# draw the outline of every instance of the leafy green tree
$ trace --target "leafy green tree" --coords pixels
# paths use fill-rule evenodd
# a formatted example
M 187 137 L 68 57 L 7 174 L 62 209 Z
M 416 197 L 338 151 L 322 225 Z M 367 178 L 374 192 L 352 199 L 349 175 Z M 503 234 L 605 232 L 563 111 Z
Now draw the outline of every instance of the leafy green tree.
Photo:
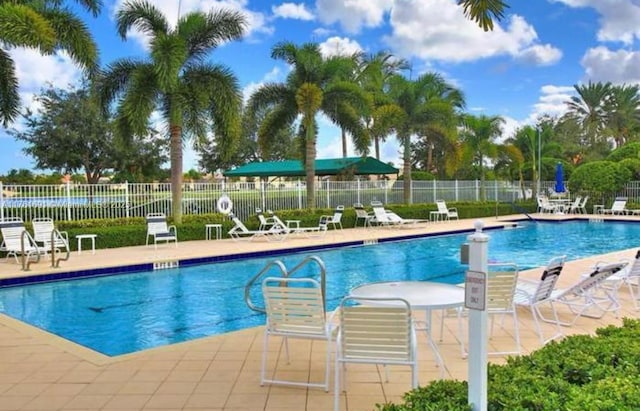
M 125 3 L 117 13 L 117 25 L 120 36 L 125 40 L 130 29 L 136 28 L 150 38 L 149 58 L 140 60 L 130 59 L 121 59 L 109 65 L 101 80 L 102 101 L 108 103 L 118 98 L 118 113 L 121 129 L 128 129 L 137 134 L 143 134 L 154 111 L 159 110 L 167 127 L 170 150 L 172 200 L 172 213 L 176 224 L 182 221 L 182 206 L 183 151 L 182 146 L 184 138 L 203 139 L 211 129 L 223 153 L 230 154 L 234 150 L 240 131 L 240 119 L 241 95 L 237 79 L 227 67 L 204 62 L 209 53 L 222 43 L 241 38 L 246 26 L 246 18 L 239 12 L 223 10 L 208 13 L 192 12 L 180 17 L 174 29 L 167 19 L 152 3 L 145 1 L 131 1 Z
M 631 177 L 631 173 L 625 166 L 609 161 L 595 161 L 581 165 L 575 169 L 568 181 L 569 190 L 576 193 L 584 191 L 589 192 L 603 196 L 612 195 L 616 192 L 622 189 Z
M 162 167 L 169 160 L 168 153 L 168 145 L 165 139 L 161 138 L 155 130 L 149 130 L 149 134 L 145 137 L 131 138 L 130 136 L 117 138 L 114 143 L 117 153 L 114 163 L 114 171 L 113 182 L 142 182 L 163 181 L 169 179 L 170 173 Z
M 26 126 L 24 130 L 11 130 L 9 134 L 26 143 L 25 153 L 36 159 L 36 167 L 40 169 L 52 169 L 64 174 L 71 173 L 83 169 L 88 183 L 96 184 L 105 170 L 113 167 L 116 154 L 113 135 L 109 119 L 102 111 L 95 97 L 88 86 L 66 90 L 55 88 L 48 88 L 36 97 L 42 108 L 38 113 L 28 110 L 24 116 Z
M 34 174 L 30 170 L 24 169 L 11 169 L 6 176 L 1 176 L 0 179 L 3 183 L 8 184 L 33 184 L 35 178 Z
M 6 127 L 18 117 L 20 108 L 19 85 L 14 62 L 7 51 L 12 48 L 21 47 L 36 49 L 43 54 L 52 54 L 58 50 L 66 50 L 74 62 L 84 68 L 89 74 L 97 70 L 98 50 L 87 27 L 71 9 L 63 6 L 64 0 L 0 0 L 0 122 Z M 95 16 L 99 13 L 102 6 L 102 0 L 77 0 L 76 2 Z
M 281 42 L 272 47 L 272 58 L 282 60 L 291 66 L 292 70 L 284 83 L 269 83 L 260 87 L 249 99 L 247 115 L 252 119 L 262 115 L 258 130 L 258 143 L 264 153 L 278 134 L 278 131 L 297 122 L 299 115 L 298 136 L 303 143 L 304 151 L 303 159 L 306 175 L 307 207 L 311 208 L 315 207 L 315 167 L 317 131 L 316 116 L 321 113 L 327 116 L 332 122 L 348 132 L 356 142 L 356 146 L 365 149 L 368 145 L 367 136 L 361 124 L 358 107 L 362 107 L 368 104 L 367 96 L 362 89 L 352 82 L 340 80 L 344 72 L 352 66 L 344 57 L 323 57 L 317 44 L 309 43 L 298 46 L 289 42 Z

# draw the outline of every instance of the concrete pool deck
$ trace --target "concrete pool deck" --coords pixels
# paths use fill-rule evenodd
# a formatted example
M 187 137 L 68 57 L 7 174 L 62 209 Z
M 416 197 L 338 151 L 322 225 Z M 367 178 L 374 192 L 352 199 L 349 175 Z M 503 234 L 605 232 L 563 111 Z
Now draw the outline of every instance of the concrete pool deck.
M 328 410 L 333 408 L 333 392 L 326 393 L 320 389 L 259 385 L 259 373 L 262 348 L 262 326 L 117 357 L 107 357 L 0 314 L 0 410 L 269 410 Z M 151 262 L 326 244 L 332 242 L 361 241 L 400 236 L 471 229 L 475 220 L 462 220 L 398 229 L 374 228 L 345 229 L 342 233 L 330 232 L 322 239 L 292 238 L 282 242 L 218 240 L 183 242 L 177 246 L 136 247 L 90 251 L 72 255 L 59 269 L 51 269 L 47 260 L 33 265 L 29 275 Z M 390 367 L 389 382 L 385 381 L 383 368 L 372 365 L 350 365 L 346 393 L 341 394 L 342 410 L 374 410 L 377 403 L 400 400 L 403 393 L 410 389 L 409 367 Z M 291 364 L 279 357 L 281 343 L 275 337 L 270 346 L 271 366 L 276 368 L 279 377 L 318 380 L 323 372 L 325 344 L 300 340 L 291 345 Z M 467 361 L 461 357 L 457 338 L 457 319 L 446 317 L 444 332 L 439 346 L 445 362 L 445 378 L 467 379 Z M 621 325 L 623 317 L 637 317 L 627 289 L 623 287 L 619 293 L 623 307 L 618 318 L 609 313 L 601 319 L 580 318 L 574 327 L 562 329 L 568 334 L 592 333 L 596 328 L 610 324 Z M 598 260 L 614 261 L 635 256 L 635 248 L 568 262 L 561 278 L 561 286 L 570 284 Z M 424 336 L 419 333 L 419 381 L 423 385 L 441 376 Z M 523 354 L 541 347 L 529 310 L 518 309 Z M 513 346 L 512 327 L 507 319 L 505 330 L 498 327 L 489 343 L 491 348 L 509 349 Z M 0 278 L 26 275 L 14 261 L 0 262 Z M 487 226 L 501 225 L 510 220 L 523 218 L 517 215 L 482 219 Z M 640 221 L 639 217 L 597 216 L 597 218 Z M 540 269 L 521 272 L 522 277 L 538 277 Z M 547 219 L 575 218 L 573 216 L 535 215 Z M 489 361 L 501 363 L 505 357 L 492 357 Z M 547 334 L 552 333 L 550 327 L 545 327 Z

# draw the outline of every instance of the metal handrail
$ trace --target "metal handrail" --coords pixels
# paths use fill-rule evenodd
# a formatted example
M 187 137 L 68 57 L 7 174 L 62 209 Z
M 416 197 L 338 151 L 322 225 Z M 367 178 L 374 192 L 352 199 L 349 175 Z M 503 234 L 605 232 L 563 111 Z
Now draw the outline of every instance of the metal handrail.
M 294 273 L 311 262 L 315 262 L 320 268 L 320 281 L 323 300 L 326 304 L 326 267 L 323 261 L 317 256 L 309 256 L 304 259 L 291 270 L 287 270 L 284 264 L 281 260 L 275 260 L 268 263 L 262 270 L 249 280 L 245 288 L 245 301 L 248 307 L 253 310 L 258 312 L 265 313 L 266 311 L 264 307 L 258 307 L 251 301 L 250 292 L 256 281 L 265 273 L 270 270 L 272 266 L 277 266 L 280 270 L 284 278 L 288 278 Z
M 69 260 L 70 256 L 69 244 L 64 238 L 58 229 L 54 228 L 51 233 L 51 265 L 52 268 L 59 268 L 60 261 L 65 261 Z M 55 243 L 58 238 L 65 242 L 66 248 L 66 256 L 56 259 L 56 251 L 57 249 Z
M 30 236 L 28 231 L 24 230 L 21 234 L 21 255 L 22 271 L 30 271 L 30 266 L 33 261 L 29 260 L 29 258 L 25 252 L 25 237 L 29 238 Z M 38 249 L 37 256 L 35 263 L 40 261 L 40 253 Z M 30 246 L 32 241 L 29 241 Z

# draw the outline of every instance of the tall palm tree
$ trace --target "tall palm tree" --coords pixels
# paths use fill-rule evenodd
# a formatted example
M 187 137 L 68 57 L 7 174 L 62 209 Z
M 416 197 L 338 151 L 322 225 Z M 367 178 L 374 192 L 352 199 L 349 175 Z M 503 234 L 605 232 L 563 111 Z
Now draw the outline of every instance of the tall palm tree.
M 172 216 L 177 223 L 181 222 L 182 210 L 183 138 L 204 138 L 211 129 L 223 152 L 231 152 L 241 129 L 240 117 L 241 93 L 236 77 L 226 66 L 205 62 L 209 53 L 222 43 L 241 38 L 246 25 L 246 19 L 241 13 L 223 10 L 208 13 L 192 12 L 181 17 L 173 29 L 164 15 L 152 4 L 146 1 L 133 1 L 125 3 L 117 13 L 117 27 L 120 35 L 124 40 L 132 27 L 137 29 L 150 37 L 150 53 L 147 59 L 122 59 L 110 64 L 103 76 L 100 85 L 103 102 L 109 102 L 119 98 L 118 111 L 121 127 L 130 129 L 134 133 L 143 133 L 154 110 L 159 110 L 167 124 L 170 150 L 172 200 Z
M 74 61 L 91 75 L 98 66 L 98 52 L 97 47 L 87 27 L 74 12 L 62 5 L 62 0 L 0 0 L 0 122 L 6 127 L 18 117 L 20 105 L 19 86 L 14 63 L 9 54 L 8 49 L 18 47 L 37 49 L 43 54 L 52 54 L 57 50 L 66 50 Z M 102 0 L 75 0 L 96 17 L 102 6 Z
M 506 3 L 500 0 L 458 0 L 458 4 L 462 6 L 466 17 L 474 21 L 485 31 L 493 30 L 493 19 L 500 20 L 504 17 L 504 9 L 508 7 Z
M 603 133 L 606 127 L 607 119 L 607 107 L 611 95 L 612 83 L 594 83 L 590 82 L 586 85 L 574 85 L 574 89 L 578 95 L 572 97 L 566 104 L 568 108 L 568 115 L 574 118 L 582 125 L 583 131 L 590 142 L 596 142 L 605 138 Z
M 396 128 L 396 135 L 403 150 L 403 178 L 404 202 L 409 204 L 411 200 L 411 138 L 414 134 L 421 138 L 430 131 L 449 132 L 454 130 L 457 122 L 456 106 L 462 107 L 465 103 L 462 93 L 449 84 L 439 75 L 435 73 L 427 73 L 412 81 L 400 75 L 395 75 L 390 78 L 390 93 L 396 105 L 403 109 L 404 121 Z
M 351 63 L 347 62 L 344 57 L 323 57 L 317 44 L 309 43 L 298 46 L 289 42 L 283 42 L 275 45 L 272 50 L 272 58 L 284 61 L 293 67 L 284 83 L 269 83 L 260 87 L 249 99 L 247 114 L 253 117 L 257 113 L 266 113 L 258 130 L 258 139 L 261 146 L 270 144 L 271 140 L 281 128 L 292 125 L 300 119 L 298 131 L 304 145 L 304 154 L 303 159 L 305 167 L 307 196 L 307 208 L 315 208 L 315 170 L 316 144 L 318 129 L 316 118 L 319 113 L 326 115 L 331 121 L 351 134 L 357 147 L 368 147 L 369 143 L 368 137 L 360 123 L 359 113 L 369 102 L 364 92 L 353 82 L 340 80 L 342 75 L 349 67 Z
M 373 103 L 369 110 L 363 114 L 365 125 L 374 144 L 375 157 L 380 161 L 380 145 L 395 128 L 404 121 L 404 113 L 400 107 L 394 103 L 389 93 L 389 81 L 392 76 L 398 74 L 402 70 L 409 68 L 407 60 L 395 58 L 390 52 L 382 51 L 375 54 L 364 56 L 361 61 L 356 78 L 358 83 L 370 97 Z
M 470 115 L 464 115 L 463 122 L 464 129 L 461 135 L 469 157 L 473 163 L 479 168 L 480 172 L 481 189 L 480 194 L 482 199 L 486 201 L 486 196 L 484 184 L 485 179 L 484 166 L 485 159 L 495 157 L 499 151 L 495 142 L 496 138 L 500 136 L 502 132 L 501 126 L 504 122 L 503 118 L 499 116 L 490 116 L 482 115 L 478 116 Z

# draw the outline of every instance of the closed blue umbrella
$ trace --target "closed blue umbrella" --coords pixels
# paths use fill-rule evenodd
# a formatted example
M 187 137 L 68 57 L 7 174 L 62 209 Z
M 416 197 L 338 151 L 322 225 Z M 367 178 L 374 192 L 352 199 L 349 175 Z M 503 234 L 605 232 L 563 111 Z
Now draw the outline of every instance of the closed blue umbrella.
M 555 184 L 554 191 L 557 193 L 563 193 L 566 191 L 564 183 L 564 178 L 563 167 L 562 163 L 558 162 L 556 168 L 555 180 Z

